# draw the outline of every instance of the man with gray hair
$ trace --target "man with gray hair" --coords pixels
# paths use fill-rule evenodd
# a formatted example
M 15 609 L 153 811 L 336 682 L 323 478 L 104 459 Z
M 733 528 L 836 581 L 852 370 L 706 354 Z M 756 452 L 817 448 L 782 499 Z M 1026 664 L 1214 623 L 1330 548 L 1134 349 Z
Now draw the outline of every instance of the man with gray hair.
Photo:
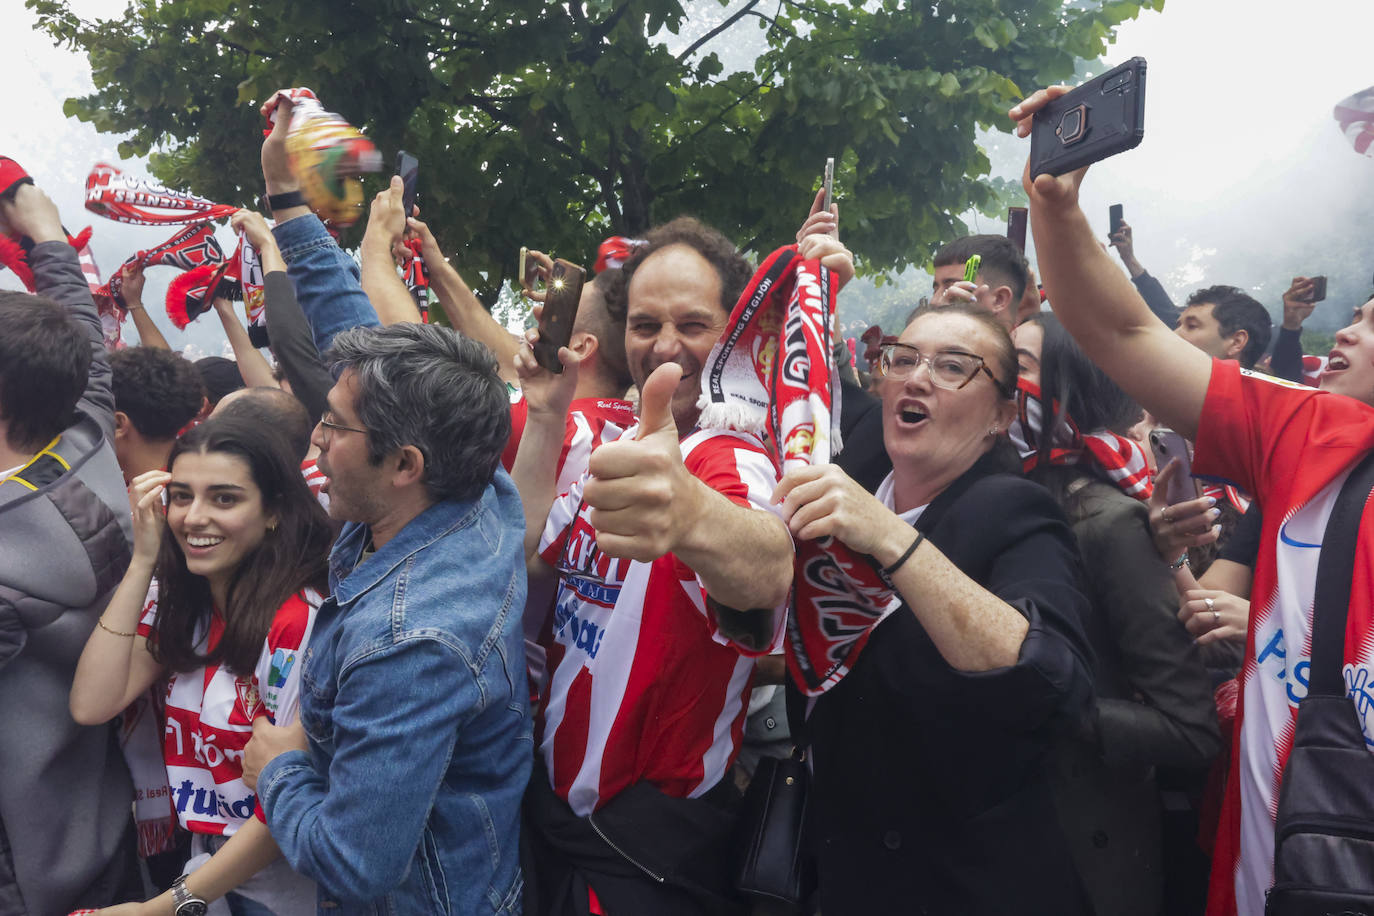
M 497 463 L 509 433 L 507 394 L 487 348 L 434 325 L 402 324 L 381 328 L 358 282 L 358 269 L 304 205 L 280 198 L 299 188 L 286 166 L 280 129 L 263 146 L 264 171 L 277 222 L 274 232 L 304 311 L 337 379 L 313 436 L 330 499 L 330 514 L 345 523 L 331 555 L 331 596 L 321 607 L 306 657 L 299 725 L 282 729 L 258 720 L 244 759 L 245 779 L 253 779 L 271 832 L 292 867 L 319 882 L 321 908 L 347 912 L 518 914 L 523 888 L 518 857 L 520 801 L 529 777 L 533 752 L 520 619 L 526 596 L 522 512 L 513 484 Z

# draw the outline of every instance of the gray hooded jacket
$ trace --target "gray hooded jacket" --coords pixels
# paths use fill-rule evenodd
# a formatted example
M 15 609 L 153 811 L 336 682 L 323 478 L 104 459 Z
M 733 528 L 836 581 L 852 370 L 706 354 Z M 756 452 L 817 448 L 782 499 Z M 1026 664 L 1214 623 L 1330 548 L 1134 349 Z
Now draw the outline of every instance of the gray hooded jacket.
M 35 245 L 30 257 L 38 292 L 64 305 L 88 332 L 93 358 L 87 387 L 78 405 L 79 419 L 25 467 L 0 483 L 0 916 L 64 914 L 76 908 L 110 903 L 128 864 L 132 793 L 131 781 L 112 726 L 79 727 L 68 711 L 68 698 L 78 657 L 130 561 L 131 521 L 122 475 L 112 448 L 114 399 L 100 323 L 74 250 L 63 241 Z

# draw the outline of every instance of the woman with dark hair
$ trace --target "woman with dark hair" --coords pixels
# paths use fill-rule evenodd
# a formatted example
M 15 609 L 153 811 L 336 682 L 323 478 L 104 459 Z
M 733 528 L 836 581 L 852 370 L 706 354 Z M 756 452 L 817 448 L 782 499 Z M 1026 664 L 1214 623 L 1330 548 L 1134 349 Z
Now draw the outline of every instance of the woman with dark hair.
M 1156 915 L 1162 905 L 1161 806 L 1155 782 L 1156 765 L 1203 770 L 1221 747 L 1210 680 L 1194 642 L 1177 618 L 1177 595 L 1170 571 L 1153 548 L 1148 519 L 1149 478 L 1142 446 L 1122 434 L 1138 419 L 1140 407 L 1087 358 L 1051 313 L 1039 313 L 1014 331 L 1020 367 L 1020 416 L 1012 437 L 1021 451 L 1029 477 L 1047 487 L 1069 518 L 1083 558 L 1090 609 L 1083 621 L 1097 660 L 1094 704 L 1076 732 L 1057 742 L 1048 767 L 1060 821 L 1067 834 L 1079 873 L 1098 913 Z
M 130 488 L 135 534 L 132 562 L 80 658 L 69 702 L 75 720 L 92 725 L 110 720 L 164 675 L 168 675 L 164 755 L 172 802 L 182 825 L 192 833 L 193 872 L 156 899 L 130 907 L 129 912 L 172 914 L 186 898 L 212 900 L 225 895 L 230 914 L 313 914 L 316 902 L 313 883 L 288 868 L 257 812 L 256 798 L 242 781 L 242 753 L 258 716 L 284 726 L 295 720 L 299 698 L 301 659 L 327 584 L 327 556 L 334 532 L 326 513 L 312 496 L 283 437 L 237 417 L 212 417 L 177 440 L 165 471 L 150 471 L 135 478 Z
M 1014 913 L 1068 916 L 1089 911 L 1054 810 L 1042 763 L 1057 734 L 1082 718 L 1091 696 L 1090 654 L 1078 622 L 1085 609 L 1073 536 L 1048 493 L 1022 478 L 1005 433 L 1015 414 L 1016 357 L 1005 328 L 989 315 L 962 304 L 920 312 L 880 356 L 882 435 L 893 468 L 872 495 L 835 465 L 813 466 L 785 474 L 774 496 L 796 539 L 834 538 L 881 570 L 894 595 L 847 674 L 826 692 L 804 699 L 792 688 L 793 708 L 808 712 L 800 730 L 814 774 L 806 817 L 807 846 L 817 865 L 820 910 L 826 914 L 923 913 L 941 916 Z M 796 623 L 819 639 L 844 636 L 852 621 L 798 619 Z

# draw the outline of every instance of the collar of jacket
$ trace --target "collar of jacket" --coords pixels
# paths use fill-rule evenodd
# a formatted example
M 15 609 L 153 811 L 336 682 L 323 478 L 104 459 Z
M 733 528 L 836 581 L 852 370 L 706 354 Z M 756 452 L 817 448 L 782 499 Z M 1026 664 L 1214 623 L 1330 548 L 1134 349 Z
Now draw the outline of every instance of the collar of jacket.
M 435 503 L 411 520 L 389 541 L 359 566 L 364 548 L 371 541 L 371 531 L 368 525 L 355 522 L 346 523 L 337 540 L 331 554 L 331 574 L 333 597 L 340 606 L 347 605 L 391 576 L 396 569 L 416 554 L 453 532 L 479 522 L 483 507 L 483 499 L 492 492 L 490 484 L 479 498 L 464 501 L 444 500 Z

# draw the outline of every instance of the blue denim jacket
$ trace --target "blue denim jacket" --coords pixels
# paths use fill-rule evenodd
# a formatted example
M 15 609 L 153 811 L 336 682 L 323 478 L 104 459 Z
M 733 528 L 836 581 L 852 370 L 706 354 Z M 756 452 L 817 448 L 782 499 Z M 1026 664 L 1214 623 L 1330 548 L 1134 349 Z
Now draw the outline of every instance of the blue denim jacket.
M 518 855 L 520 802 L 530 774 L 533 746 L 520 625 L 526 594 L 521 508 L 511 479 L 501 470 L 479 501 L 444 501 L 429 508 L 368 559 L 358 562 L 371 534 L 356 522 L 345 527 L 331 555 L 332 597 L 321 607 L 303 668 L 300 716 L 309 739 L 310 752 L 291 751 L 273 760 L 261 773 L 258 792 L 272 833 L 293 868 L 319 882 L 321 911 L 363 914 L 519 914 L 522 888 Z
M 331 597 L 322 605 L 304 662 L 300 716 L 311 750 L 284 753 L 263 769 L 257 786 L 271 832 L 293 868 L 319 882 L 319 912 L 351 914 L 519 914 L 522 888 L 518 854 L 520 802 L 529 777 L 534 748 L 520 625 L 526 594 L 522 508 L 510 478 L 499 468 L 491 486 L 476 501 L 441 501 L 418 516 L 364 562 L 370 531 L 357 523 L 346 524 L 331 553 Z M 275 231 L 321 351 L 341 330 L 378 321 L 357 283 L 357 269 L 312 216 L 289 221 Z

